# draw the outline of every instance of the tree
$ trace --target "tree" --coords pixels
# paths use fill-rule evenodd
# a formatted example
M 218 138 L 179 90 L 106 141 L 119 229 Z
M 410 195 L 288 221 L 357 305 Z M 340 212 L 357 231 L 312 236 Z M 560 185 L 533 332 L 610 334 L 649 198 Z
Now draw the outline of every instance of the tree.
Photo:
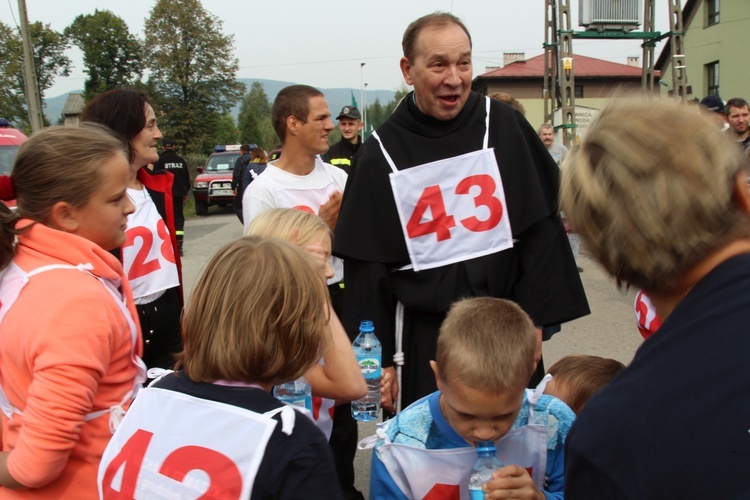
M 84 97 L 87 101 L 98 94 L 110 89 L 135 84 L 142 76 L 142 46 L 136 37 L 131 35 L 125 21 L 110 11 L 96 9 L 94 14 L 78 15 L 63 33 L 83 52 L 84 71 L 89 75 L 84 84 Z
M 409 91 L 406 87 L 402 86 L 401 88 L 395 91 L 393 99 L 384 106 L 380 103 L 379 98 L 376 98 L 374 102 L 367 107 L 367 130 L 362 138 L 366 138 L 389 118 L 402 98 L 407 95 Z
M 242 97 L 243 85 L 235 79 L 239 61 L 233 55 L 233 36 L 222 34 L 222 22 L 203 8 L 199 0 L 158 0 L 145 23 L 147 56 L 146 65 L 152 72 L 149 82 L 155 90 L 154 98 L 161 112 L 159 118 L 161 127 L 171 131 L 171 135 L 184 141 L 188 151 L 194 151 L 189 146 L 194 142 L 205 143 L 206 127 L 216 123 Z
M 273 128 L 270 116 L 263 119 L 260 124 L 260 136 L 258 144 L 266 150 L 269 151 L 278 147 L 280 147 L 280 140 Z
M 266 118 L 270 119 L 271 106 L 262 84 L 256 81 L 251 85 L 251 89 L 245 96 L 242 101 L 238 117 L 238 127 L 240 131 L 240 138 L 243 143 L 260 143 L 263 136 L 261 125 Z
M 384 117 L 387 118 L 392 114 L 396 107 L 405 96 L 409 93 L 409 89 L 402 85 L 400 89 L 396 90 L 393 100 L 388 103 L 387 104 L 384 109 Z
M 390 116 L 386 114 L 384 109 L 379 100 L 379 98 L 376 98 L 373 104 L 367 107 L 367 125 L 369 130 L 375 130 Z M 365 131 L 365 135 L 369 135 L 369 131 Z
M 55 80 L 58 76 L 65 77 L 70 75 L 72 65 L 70 59 L 63 53 L 69 48 L 69 44 L 65 36 L 51 28 L 49 24 L 43 26 L 39 21 L 29 24 L 29 31 L 33 47 L 36 75 L 40 98 L 43 99 L 45 91 L 54 85 Z M 21 74 L 17 80 L 19 88 L 23 88 L 23 75 Z
M 25 94 L 23 63 L 23 53 L 20 32 L 0 23 L 0 69 L 3 73 L 0 77 L 2 102 L 0 100 L 0 109 L 9 114 L 13 114 L 15 119 L 24 124 L 28 124 L 28 117 L 25 110 L 26 99 Z M 68 47 L 68 43 L 65 37 L 51 28 L 49 24 L 45 25 L 39 22 L 29 24 L 29 33 L 33 48 L 35 69 L 40 98 L 43 99 L 45 91 L 53 85 L 55 80 L 59 76 L 66 77 L 70 75 L 71 61 L 64 53 Z M 45 116 L 45 123 L 49 125 L 49 121 Z
M 0 117 L 4 117 L 13 122 L 28 120 L 24 107 L 25 101 L 23 89 L 19 92 L 17 85 L 16 75 L 22 72 L 22 57 L 21 42 L 14 30 L 0 21 Z
M 236 144 L 240 142 L 240 132 L 235 125 L 234 120 L 230 113 L 225 113 L 218 121 L 213 142 L 216 144 Z

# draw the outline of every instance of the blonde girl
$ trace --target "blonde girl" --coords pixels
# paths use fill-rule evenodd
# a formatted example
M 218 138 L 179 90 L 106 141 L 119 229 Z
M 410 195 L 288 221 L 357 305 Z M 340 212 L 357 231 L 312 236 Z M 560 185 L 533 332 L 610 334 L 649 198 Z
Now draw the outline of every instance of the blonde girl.
M 331 347 L 323 353 L 323 363 L 317 365 L 304 375 L 312 387 L 313 395 L 341 402 L 349 402 L 365 395 L 367 388 L 358 365 L 349 339 L 331 305 L 328 301 L 324 310 L 320 312 L 321 316 L 330 318 L 329 327 L 332 339 Z M 322 282 L 334 275 L 329 263 L 331 253 L 331 232 L 327 224 L 319 217 L 306 211 L 284 208 L 267 210 L 253 220 L 247 230 L 246 235 L 274 237 L 290 241 L 305 250 L 314 257 Z M 322 426 L 325 433 L 327 426 Z M 330 428 L 326 434 L 330 435 Z

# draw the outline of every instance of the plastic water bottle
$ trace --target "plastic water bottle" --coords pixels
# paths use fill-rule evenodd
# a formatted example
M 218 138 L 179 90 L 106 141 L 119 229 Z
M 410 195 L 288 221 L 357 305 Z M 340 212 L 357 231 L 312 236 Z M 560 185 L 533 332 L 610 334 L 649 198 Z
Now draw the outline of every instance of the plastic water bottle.
M 311 386 L 303 376 L 294 381 L 275 386 L 273 390 L 273 395 L 282 402 L 289 405 L 305 408 L 312 412 L 312 407 Z
M 490 441 L 478 442 L 476 448 L 478 456 L 470 472 L 468 489 L 471 500 L 483 500 L 485 496 L 482 486 L 491 479 L 491 476 L 494 471 L 505 465 L 496 457 L 496 448 L 494 442 Z
M 364 421 L 372 421 L 379 418 L 381 394 L 380 388 L 381 376 L 382 346 L 374 333 L 373 322 L 366 320 L 361 322 L 359 334 L 353 343 L 353 348 L 356 355 L 360 369 L 367 383 L 368 393 L 362 398 L 351 403 L 352 415 L 355 420 Z

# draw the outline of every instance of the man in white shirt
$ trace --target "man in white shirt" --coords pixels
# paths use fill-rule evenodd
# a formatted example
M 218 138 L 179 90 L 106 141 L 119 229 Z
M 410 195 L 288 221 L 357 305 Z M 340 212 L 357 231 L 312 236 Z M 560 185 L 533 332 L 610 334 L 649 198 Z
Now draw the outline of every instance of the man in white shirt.
M 324 219 L 332 230 L 335 226 L 347 177 L 345 172 L 322 161 L 318 156 L 328 150 L 328 135 L 334 128 L 329 108 L 325 98 L 319 90 L 305 85 L 292 85 L 281 90 L 275 100 L 272 109 L 272 124 L 281 141 L 283 153 L 279 159 L 270 163 L 264 172 L 248 187 L 243 196 L 243 217 L 245 230 L 256 216 L 263 211 L 273 208 L 297 208 L 317 214 Z
M 316 214 L 322 218 L 333 231 L 337 220 L 347 176 L 345 171 L 322 161 L 319 156 L 329 149 L 328 135 L 334 128 L 329 107 L 323 94 L 315 88 L 304 85 L 292 85 L 281 90 L 275 99 L 272 109 L 272 124 L 282 143 L 282 154 L 277 160 L 269 163 L 264 171 L 248 187 L 243 196 L 243 215 L 245 231 L 256 216 L 266 210 L 274 208 L 296 208 Z M 350 404 L 342 404 L 335 407 L 333 427 L 330 442 L 341 484 L 348 498 L 364 498 L 354 486 L 354 474 L 353 463 L 357 441 L 357 425 L 351 416 Z M 343 264 L 340 258 L 333 257 L 331 263 L 336 275 L 328 281 L 334 311 L 340 316 L 343 299 Z

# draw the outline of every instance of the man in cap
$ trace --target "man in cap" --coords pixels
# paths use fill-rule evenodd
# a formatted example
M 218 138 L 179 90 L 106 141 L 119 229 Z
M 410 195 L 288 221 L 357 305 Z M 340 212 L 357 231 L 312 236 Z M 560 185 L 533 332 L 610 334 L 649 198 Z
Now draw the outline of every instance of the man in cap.
M 162 141 L 162 152 L 159 159 L 154 164 L 154 170 L 166 170 L 172 173 L 174 177 L 172 197 L 173 201 L 176 235 L 180 257 L 183 255 L 184 225 L 184 218 L 183 207 L 188 195 L 190 187 L 190 176 L 187 163 L 183 157 L 179 156 L 176 152 L 176 143 L 174 139 L 166 136 Z
M 330 147 L 328 151 L 322 156 L 323 161 L 327 162 L 344 170 L 348 174 L 350 170 L 354 156 L 362 143 L 362 139 L 359 134 L 363 127 L 360 111 L 356 107 L 350 106 L 344 106 L 338 116 L 338 127 L 341 133 L 342 140 Z
M 699 104 L 701 110 L 707 112 L 711 120 L 716 124 L 718 128 L 722 129 L 726 128 L 727 124 L 724 112 L 724 103 L 718 95 L 709 95 L 700 100 Z

